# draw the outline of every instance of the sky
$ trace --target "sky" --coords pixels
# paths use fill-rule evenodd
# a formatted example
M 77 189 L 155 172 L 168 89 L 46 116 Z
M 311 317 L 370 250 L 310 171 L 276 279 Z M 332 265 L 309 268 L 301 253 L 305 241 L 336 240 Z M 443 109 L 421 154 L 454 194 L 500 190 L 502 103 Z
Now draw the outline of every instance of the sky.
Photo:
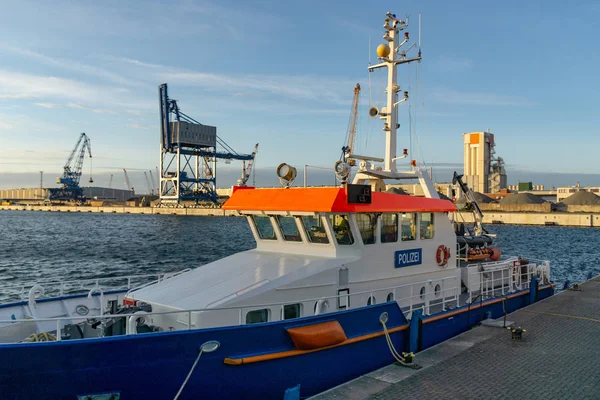
M 507 163 L 509 185 L 527 179 L 543 185 L 600 184 L 600 165 L 597 161 L 600 87 L 597 69 L 600 62 L 596 29 L 600 5 L 593 1 L 452 1 L 392 1 L 393 10 L 379 2 L 353 1 L 106 1 L 0 2 L 0 188 L 39 186 L 39 170 L 44 170 L 45 186 L 51 186 L 82 131 L 91 138 L 94 180 L 105 186 L 113 173 L 116 187 L 123 186 L 122 168 L 127 168 L 135 186 L 143 186 L 143 170 L 155 170 L 159 156 L 158 84 L 168 82 L 170 97 L 178 100 L 182 110 L 202 123 L 217 126 L 219 136 L 239 153 L 250 153 L 255 142 L 260 144 L 256 162 L 260 184 L 274 183 L 274 167 L 285 161 L 301 170 L 305 164 L 330 168 L 338 158 L 346 137 L 354 85 L 362 84 L 356 146 L 357 154 L 383 155 L 384 137 L 379 120 L 368 119 L 369 105 L 382 106 L 384 72 L 367 73 L 368 62 L 376 62 L 375 48 L 381 41 L 386 10 L 409 17 L 411 40 L 418 39 L 418 13 L 422 13 L 422 63 L 399 68 L 399 83 L 412 99 L 400 109 L 399 151 L 406 147 L 421 166 L 433 166 L 436 180 L 449 181 L 452 169 L 462 170 L 462 132 L 488 130 L 496 135 L 496 151 Z M 232 185 L 242 167 L 238 164 L 218 166 L 220 187 Z M 331 173 L 314 168 L 315 183 L 328 183 Z M 83 182 L 91 167 L 86 159 Z

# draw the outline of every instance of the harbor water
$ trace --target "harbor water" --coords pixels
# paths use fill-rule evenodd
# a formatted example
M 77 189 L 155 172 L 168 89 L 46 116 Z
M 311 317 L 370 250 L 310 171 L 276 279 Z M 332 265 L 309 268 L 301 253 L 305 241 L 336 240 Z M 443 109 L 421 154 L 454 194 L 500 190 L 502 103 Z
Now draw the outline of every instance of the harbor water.
M 168 215 L 89 214 L 21 211 L 1 211 L 0 216 L 0 301 L 8 300 L 9 294 L 3 287 L 41 280 L 70 280 L 172 272 L 196 267 L 237 252 L 253 248 L 255 243 L 245 219 L 233 217 L 191 217 Z M 499 236 L 494 242 L 506 255 L 519 255 L 539 259 L 547 259 L 551 262 L 552 278 L 562 287 L 563 281 L 580 282 L 590 273 L 600 275 L 599 251 L 594 245 L 600 242 L 600 230 L 593 228 L 580 228 L 545 226 L 488 225 L 486 230 Z

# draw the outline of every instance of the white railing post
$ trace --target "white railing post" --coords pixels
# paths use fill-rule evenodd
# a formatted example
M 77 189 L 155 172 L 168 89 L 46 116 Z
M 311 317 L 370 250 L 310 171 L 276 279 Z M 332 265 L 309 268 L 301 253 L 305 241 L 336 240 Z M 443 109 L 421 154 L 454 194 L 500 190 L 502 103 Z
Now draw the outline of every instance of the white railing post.
M 445 278 L 443 278 L 442 281 L 441 291 L 442 303 L 442 311 L 446 311 L 445 302 Z
M 414 293 L 413 289 L 413 285 L 411 283 L 410 290 L 410 310 L 409 308 L 411 315 L 413 311 L 413 293 Z
M 56 339 L 57 341 L 61 341 L 62 340 L 61 335 L 60 324 L 61 320 L 59 319 L 57 319 L 56 324 Z
M 241 307 L 239 309 L 239 320 L 238 324 L 241 325 L 242 325 L 243 317 L 243 311 Z
M 191 311 L 189 311 L 187 312 L 188 316 L 188 330 L 191 330 L 191 319 L 192 321 L 191 315 Z

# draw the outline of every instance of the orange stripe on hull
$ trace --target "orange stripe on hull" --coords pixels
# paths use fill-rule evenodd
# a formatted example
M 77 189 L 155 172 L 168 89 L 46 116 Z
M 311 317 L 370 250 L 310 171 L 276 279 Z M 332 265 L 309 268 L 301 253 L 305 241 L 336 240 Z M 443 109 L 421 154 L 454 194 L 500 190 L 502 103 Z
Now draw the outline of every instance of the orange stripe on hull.
M 302 355 L 356 343 L 378 337 L 383 336 L 385 332 L 381 331 L 351 338 L 341 343 L 320 348 L 307 350 L 291 350 L 248 357 L 232 358 L 225 358 L 223 363 L 230 365 L 238 365 L 254 363 Z M 402 331 L 408 329 L 410 325 L 405 325 L 388 329 L 389 334 Z

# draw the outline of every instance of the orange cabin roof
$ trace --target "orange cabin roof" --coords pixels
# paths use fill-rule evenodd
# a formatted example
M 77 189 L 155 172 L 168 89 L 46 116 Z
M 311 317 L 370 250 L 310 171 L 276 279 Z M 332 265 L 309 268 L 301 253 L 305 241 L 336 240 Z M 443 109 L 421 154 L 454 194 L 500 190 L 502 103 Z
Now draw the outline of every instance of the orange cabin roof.
M 372 204 L 348 204 L 345 188 L 292 188 L 262 189 L 244 188 L 244 190 L 235 190 L 222 208 L 226 210 L 251 211 L 327 212 L 343 213 L 354 212 L 452 212 L 456 211 L 454 204 L 446 200 L 417 197 L 380 192 L 372 192 Z

